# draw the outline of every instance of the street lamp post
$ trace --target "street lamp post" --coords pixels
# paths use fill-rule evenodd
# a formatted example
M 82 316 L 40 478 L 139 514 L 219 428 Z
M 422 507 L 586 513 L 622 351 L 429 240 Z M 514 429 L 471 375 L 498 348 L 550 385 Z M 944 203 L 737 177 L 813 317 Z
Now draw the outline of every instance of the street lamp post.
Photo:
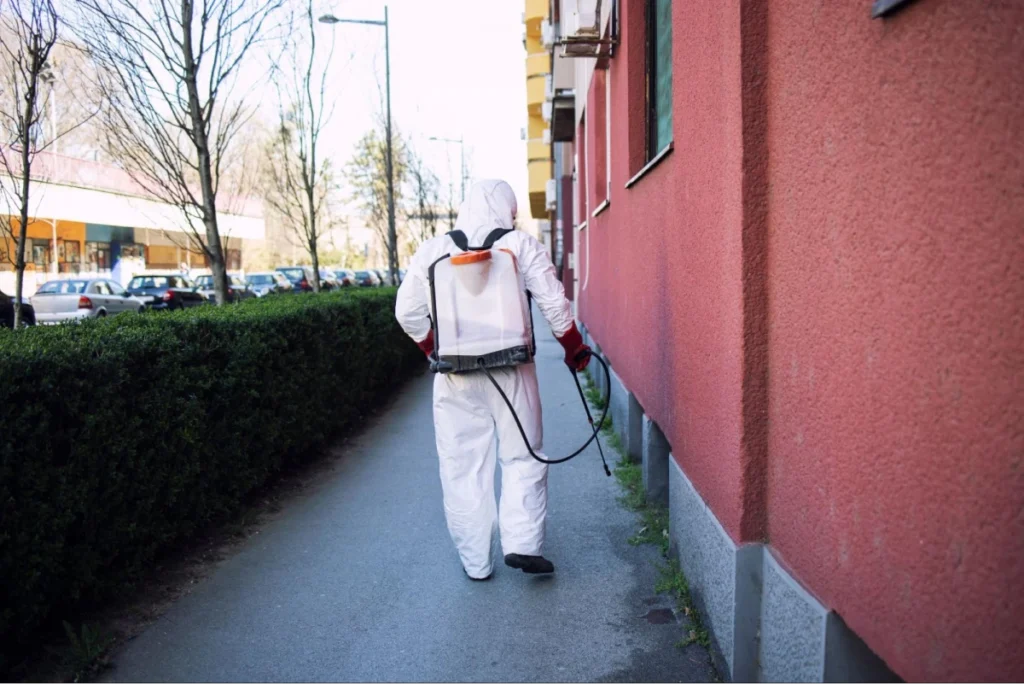
M 460 145 L 460 183 L 461 201 L 465 202 L 465 187 L 466 173 L 464 153 L 464 140 L 462 136 L 458 139 L 447 138 L 432 136 L 428 140 L 449 143 L 456 143 Z
M 386 85 L 386 164 L 388 203 L 388 244 L 389 270 L 392 283 L 398 283 L 398 269 L 397 236 L 395 220 L 393 156 L 392 143 L 391 108 L 389 35 L 388 8 L 385 4 L 383 21 L 375 20 L 342 19 L 330 14 L 321 16 L 318 21 L 327 24 L 332 24 L 344 23 L 383 26 L 385 34 Z
M 56 76 L 48 64 L 47 69 L 39 78 L 50 86 L 50 104 L 49 109 L 51 134 L 49 144 L 52 145 L 54 158 L 52 162 L 54 169 L 59 162 L 56 157 L 57 153 L 57 124 L 56 101 L 57 94 L 56 89 Z M 56 218 L 51 218 L 52 240 L 51 272 L 56 277 L 59 272 L 59 256 L 57 230 L 57 222 Z

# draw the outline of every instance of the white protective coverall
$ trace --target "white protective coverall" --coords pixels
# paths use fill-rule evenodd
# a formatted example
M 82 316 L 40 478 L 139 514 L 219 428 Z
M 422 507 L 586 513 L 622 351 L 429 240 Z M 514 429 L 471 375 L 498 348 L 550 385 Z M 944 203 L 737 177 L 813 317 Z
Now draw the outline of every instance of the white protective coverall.
M 486 578 L 493 570 L 491 551 L 499 519 L 502 554 L 542 555 L 547 501 L 547 467 L 530 456 L 509 410 L 484 373 L 435 375 L 433 407 L 437 448 L 447 526 L 469 577 Z M 571 308 L 550 257 L 536 238 L 517 230 L 503 236 L 493 247 L 509 250 L 515 255 L 529 291 L 557 338 L 574 326 Z M 426 241 L 414 255 L 397 295 L 396 316 L 403 330 L 419 344 L 430 334 L 430 297 L 428 269 L 438 258 L 462 252 L 445 234 Z M 489 180 L 474 184 L 460 210 L 455 228 L 464 232 L 470 246 L 480 246 L 495 228 L 512 228 L 517 206 L 513 190 L 505 181 Z M 535 451 L 541 456 L 542 436 L 541 408 L 535 364 L 491 371 L 514 406 Z M 500 514 L 496 509 L 494 489 L 495 454 L 502 467 Z

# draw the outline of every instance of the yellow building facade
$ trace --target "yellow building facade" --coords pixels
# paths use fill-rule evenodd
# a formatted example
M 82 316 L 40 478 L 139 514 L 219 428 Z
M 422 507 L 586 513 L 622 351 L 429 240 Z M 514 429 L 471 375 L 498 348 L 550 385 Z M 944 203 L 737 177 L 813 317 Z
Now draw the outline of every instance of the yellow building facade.
M 542 44 L 542 24 L 549 16 L 549 0 L 526 0 L 524 13 L 525 25 L 527 111 L 528 120 L 527 129 L 528 190 L 532 217 L 536 219 L 547 219 L 549 215 L 546 198 L 547 184 L 552 177 L 551 142 L 544 137 L 548 127 L 543 117 L 543 106 L 545 102 L 551 73 L 551 54 Z

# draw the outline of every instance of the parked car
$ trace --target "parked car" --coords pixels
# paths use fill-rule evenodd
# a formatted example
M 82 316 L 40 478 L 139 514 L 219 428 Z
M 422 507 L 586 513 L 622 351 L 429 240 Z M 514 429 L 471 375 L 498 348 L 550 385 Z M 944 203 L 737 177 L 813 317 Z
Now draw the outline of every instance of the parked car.
M 406 273 L 406 269 L 399 269 L 398 272 L 398 284 L 401 285 L 405 278 Z
M 337 279 L 332 271 L 325 269 L 321 269 L 320 271 L 321 291 L 329 291 L 340 288 L 342 285 Z
M 228 302 L 237 302 L 255 298 L 256 294 L 250 289 L 246 281 L 238 276 L 228 275 Z M 213 274 L 196 276 L 195 283 L 196 287 L 199 293 L 203 295 L 209 302 L 216 303 L 216 297 Z
M 297 266 L 293 267 L 279 267 L 275 270 L 285 276 L 290 282 L 293 288 L 293 292 L 298 293 L 313 292 L 313 273 L 312 268 L 303 266 Z
M 374 271 L 378 276 L 380 282 L 380 286 L 391 286 L 393 283 L 388 269 L 374 269 Z
M 275 271 L 248 274 L 247 279 L 250 289 L 257 297 L 261 297 L 272 294 L 292 293 L 292 284 L 282 273 Z
M 350 287 L 356 285 L 356 275 L 354 271 L 347 269 L 335 269 L 334 272 L 335 277 L 342 287 Z
M 132 278 L 128 285 L 128 292 L 142 301 L 147 308 L 154 310 L 176 310 L 205 304 L 206 299 L 195 289 L 195 285 L 185 275 L 178 273 L 139 275 Z
M 355 282 L 358 287 L 379 287 L 381 283 L 378 275 L 371 270 L 355 271 Z
M 145 303 L 140 299 L 133 296 L 117 282 L 102 278 L 88 278 L 69 280 L 55 280 L 44 283 L 31 298 L 37 324 L 52 324 L 82 320 L 88 318 L 99 318 L 125 312 L 141 312 L 145 310 Z
M 0 327 L 13 328 L 14 314 L 14 307 L 15 299 L 0 291 Z M 30 302 L 23 298 L 22 303 L 22 324 L 25 326 L 31 326 L 36 324 L 34 309 Z

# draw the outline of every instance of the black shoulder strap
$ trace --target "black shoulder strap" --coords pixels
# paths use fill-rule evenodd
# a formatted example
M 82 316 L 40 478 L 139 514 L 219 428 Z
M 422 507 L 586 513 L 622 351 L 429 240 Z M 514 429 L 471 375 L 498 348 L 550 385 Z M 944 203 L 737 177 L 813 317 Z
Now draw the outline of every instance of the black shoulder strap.
M 499 228 L 492 231 L 487 237 L 482 248 L 485 250 L 487 249 L 491 249 L 495 242 L 503 237 L 512 231 L 512 229 Z
M 512 231 L 514 229 L 497 228 L 490 233 L 485 240 L 483 245 L 479 247 L 470 247 L 466 236 L 462 230 L 453 230 L 447 234 L 461 251 L 474 251 L 487 250 L 492 248 L 494 243 Z
M 468 240 L 463 231 L 459 230 L 453 230 L 447 234 L 461 251 L 469 251 Z

